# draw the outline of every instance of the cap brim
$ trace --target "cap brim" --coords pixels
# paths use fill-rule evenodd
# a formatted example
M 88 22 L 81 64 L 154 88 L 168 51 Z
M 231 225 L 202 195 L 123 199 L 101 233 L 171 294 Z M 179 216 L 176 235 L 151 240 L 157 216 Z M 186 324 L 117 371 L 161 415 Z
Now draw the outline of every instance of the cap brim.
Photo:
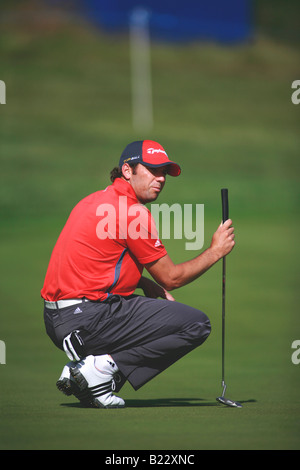
M 147 167 L 154 168 L 162 167 L 166 166 L 167 168 L 167 174 L 169 174 L 171 176 L 176 177 L 180 175 L 181 173 L 181 169 L 179 165 L 174 162 L 170 161 L 158 164 L 153 164 L 146 162 L 142 161 L 144 162 L 138 162 L 140 163 Z

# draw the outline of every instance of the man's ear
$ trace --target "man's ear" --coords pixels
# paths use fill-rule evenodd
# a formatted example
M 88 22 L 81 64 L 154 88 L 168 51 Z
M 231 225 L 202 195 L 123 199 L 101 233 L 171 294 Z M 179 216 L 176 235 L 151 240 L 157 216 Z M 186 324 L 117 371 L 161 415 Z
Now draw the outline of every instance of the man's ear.
M 122 174 L 123 176 L 127 181 L 130 180 L 132 173 L 132 169 L 128 163 L 124 163 L 122 167 Z

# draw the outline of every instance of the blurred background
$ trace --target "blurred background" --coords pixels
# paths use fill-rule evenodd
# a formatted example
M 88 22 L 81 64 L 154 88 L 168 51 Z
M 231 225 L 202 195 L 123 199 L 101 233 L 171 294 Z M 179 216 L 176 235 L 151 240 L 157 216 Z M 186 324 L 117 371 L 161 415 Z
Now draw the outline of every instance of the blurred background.
M 44 333 L 40 292 L 52 248 L 71 209 L 83 197 L 110 184 L 109 174 L 126 145 L 133 140 L 154 139 L 164 146 L 170 158 L 181 164 L 182 174 L 178 179 L 169 179 L 158 202 L 205 204 L 205 249 L 221 219 L 220 188 L 229 187 L 230 214 L 236 228 L 237 244 L 227 263 L 228 341 L 229 382 L 238 395 L 231 398 L 264 404 L 264 412 L 258 409 L 251 426 L 243 439 L 237 426 L 236 442 L 241 445 L 299 447 L 299 367 L 291 362 L 291 343 L 300 338 L 298 269 L 299 241 L 299 106 L 292 103 L 292 82 L 300 78 L 300 5 L 298 1 L 265 0 L 191 1 L 180 2 L 150 1 L 26 1 L 2 0 L 0 7 L 0 79 L 6 83 L 6 105 L 0 105 L 0 159 L 1 163 L 0 214 L 1 259 L 0 286 L 2 309 L 0 315 L 0 337 L 7 345 L 7 364 L 0 367 L 0 402 L 3 430 L 1 447 L 45 446 L 39 426 L 34 432 L 22 414 L 30 433 L 18 425 L 17 415 L 43 400 L 56 406 L 55 382 L 65 361 L 62 353 L 54 348 Z M 196 282 L 175 292 L 176 300 L 201 308 L 212 318 L 213 333 L 201 352 L 192 352 L 189 365 L 202 371 L 201 387 L 191 384 L 190 396 L 220 394 L 221 274 L 219 265 Z M 176 384 L 179 396 L 182 392 L 177 374 L 189 374 L 179 363 L 152 383 L 139 396 L 161 396 L 169 383 Z M 164 240 L 174 262 L 181 262 L 198 254 L 184 249 L 185 240 Z M 208 421 L 206 429 L 208 436 L 216 430 L 216 421 Z M 171 442 L 159 441 L 169 445 L 185 445 L 180 436 Z M 189 449 L 197 444 L 189 434 Z M 258 422 L 261 441 L 255 437 Z M 52 422 L 48 415 L 42 423 Z M 283 406 L 279 414 L 276 404 Z M 18 388 L 20 378 L 25 382 Z

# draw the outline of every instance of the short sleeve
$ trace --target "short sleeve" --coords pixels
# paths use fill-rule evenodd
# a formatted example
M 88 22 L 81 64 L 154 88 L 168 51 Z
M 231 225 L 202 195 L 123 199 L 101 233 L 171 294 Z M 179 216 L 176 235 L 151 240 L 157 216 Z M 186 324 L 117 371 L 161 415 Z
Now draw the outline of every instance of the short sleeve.
M 131 206 L 130 205 L 127 216 L 127 245 L 129 250 L 142 265 L 158 260 L 167 254 L 167 252 L 159 237 L 155 223 L 150 211 L 144 206 L 140 204 L 135 204 Z

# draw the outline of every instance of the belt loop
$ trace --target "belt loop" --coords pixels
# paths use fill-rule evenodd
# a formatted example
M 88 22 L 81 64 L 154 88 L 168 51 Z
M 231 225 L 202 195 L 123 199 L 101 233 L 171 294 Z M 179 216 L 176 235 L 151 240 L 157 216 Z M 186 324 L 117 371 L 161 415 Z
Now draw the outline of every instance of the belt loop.
M 61 313 L 59 307 L 59 306 L 57 301 L 55 301 L 55 303 L 57 311 L 58 317 L 60 321 L 61 323 L 62 321 Z

